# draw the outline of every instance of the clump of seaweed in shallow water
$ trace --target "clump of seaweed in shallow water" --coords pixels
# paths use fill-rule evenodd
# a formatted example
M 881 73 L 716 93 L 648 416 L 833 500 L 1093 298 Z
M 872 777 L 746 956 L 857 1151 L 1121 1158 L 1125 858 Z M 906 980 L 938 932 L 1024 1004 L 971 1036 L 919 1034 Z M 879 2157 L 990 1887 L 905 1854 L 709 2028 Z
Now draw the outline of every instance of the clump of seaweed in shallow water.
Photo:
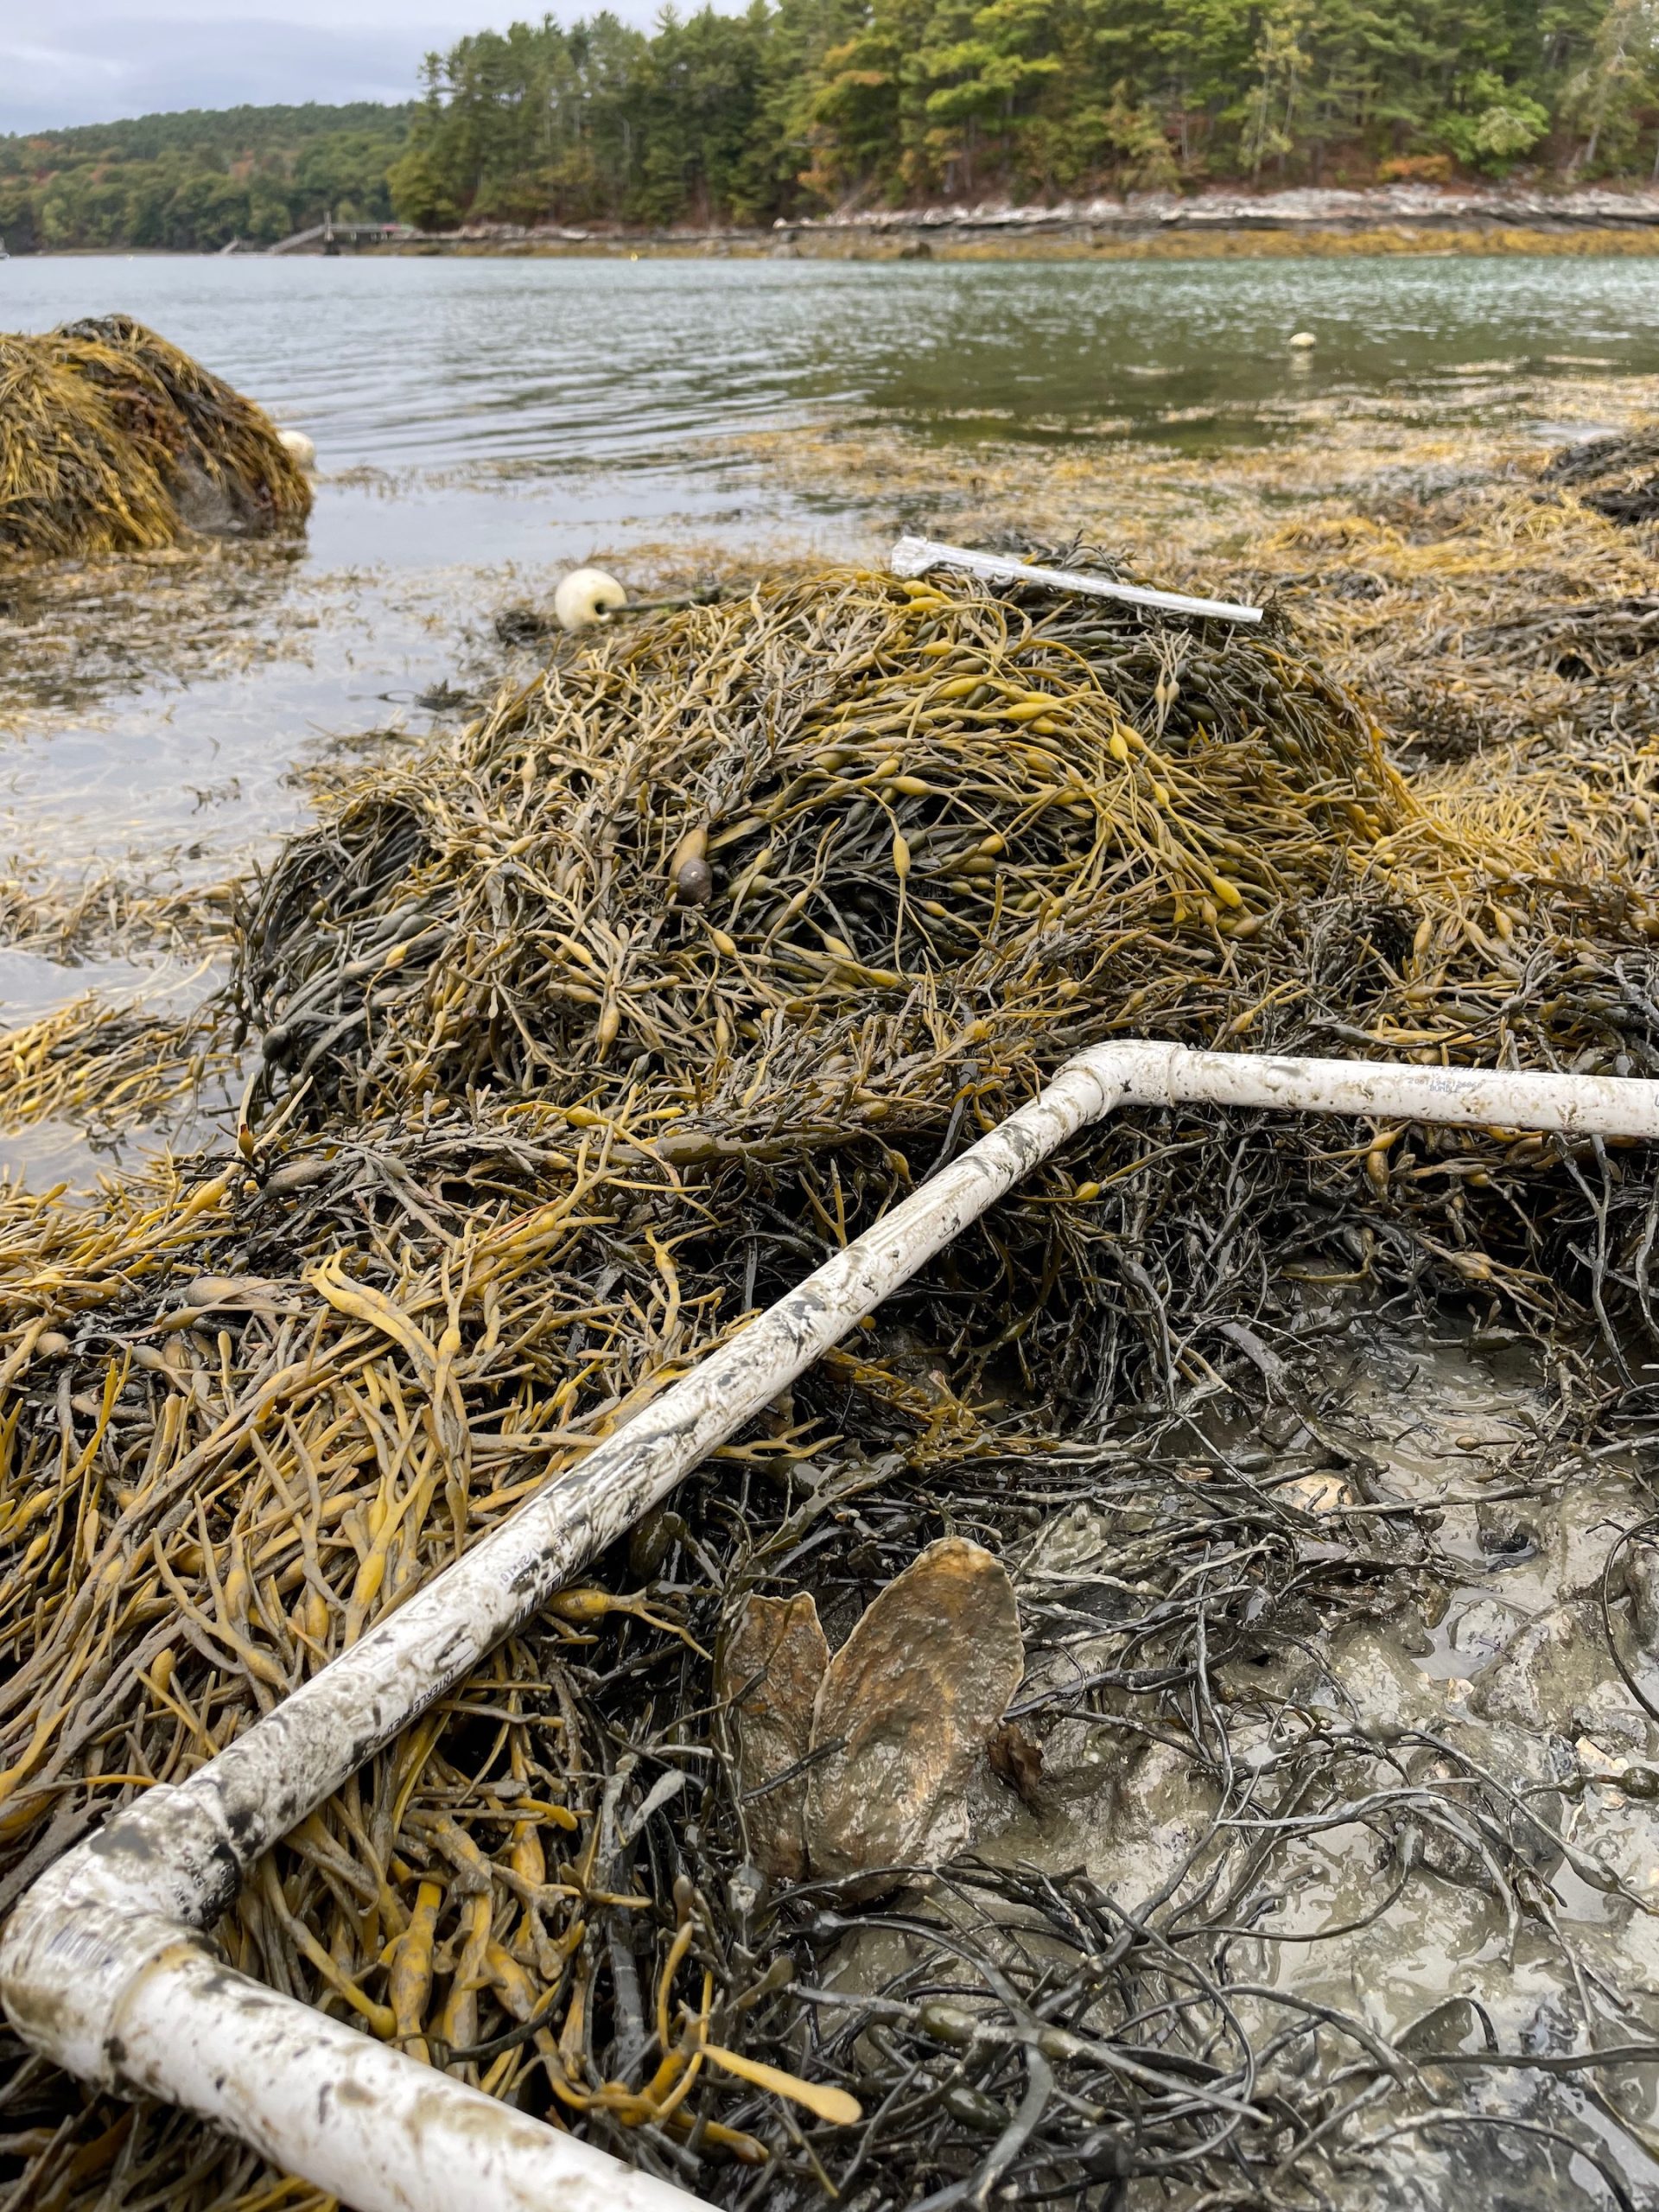
M 175 545 L 197 531 L 255 536 L 297 529 L 308 514 L 312 496 L 305 475 L 261 409 L 177 348 L 128 316 L 115 315 L 70 323 L 44 335 L 0 334 L 0 556 L 67 556 L 137 552 Z

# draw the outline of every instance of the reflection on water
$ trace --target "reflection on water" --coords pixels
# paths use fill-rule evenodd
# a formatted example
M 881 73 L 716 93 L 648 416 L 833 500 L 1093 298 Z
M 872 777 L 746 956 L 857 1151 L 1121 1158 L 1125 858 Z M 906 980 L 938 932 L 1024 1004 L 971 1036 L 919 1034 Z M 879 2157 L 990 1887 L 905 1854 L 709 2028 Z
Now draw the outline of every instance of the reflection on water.
M 1135 264 L 1102 262 L 878 264 L 812 261 L 78 257 L 0 264 L 0 327 L 29 328 L 118 308 L 137 313 L 315 439 L 324 472 L 309 537 L 309 570 L 565 562 L 652 538 L 801 535 L 830 548 L 851 542 L 834 480 L 787 493 L 739 443 L 743 433 L 808 429 L 852 416 L 928 433 L 950 446 L 1020 436 L 1156 435 L 1198 448 L 1292 419 L 1309 404 L 1395 394 L 1433 416 L 1484 404 L 1525 413 L 1529 389 L 1560 375 L 1659 371 L 1659 293 L 1643 261 L 1497 257 Z M 1317 337 L 1311 359 L 1286 344 L 1297 329 Z

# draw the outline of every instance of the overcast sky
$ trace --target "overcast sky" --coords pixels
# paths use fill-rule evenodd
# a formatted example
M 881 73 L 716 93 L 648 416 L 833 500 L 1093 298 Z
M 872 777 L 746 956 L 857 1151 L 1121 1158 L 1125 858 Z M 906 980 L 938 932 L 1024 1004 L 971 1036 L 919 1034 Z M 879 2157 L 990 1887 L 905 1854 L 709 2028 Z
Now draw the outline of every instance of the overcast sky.
M 401 99 L 412 96 L 423 54 L 471 31 L 549 12 L 544 0 L 0 0 L 0 133 L 126 118 L 156 111 L 258 103 Z M 654 0 L 612 0 L 615 13 L 644 24 L 656 14 Z M 580 3 L 551 9 L 567 18 L 588 10 Z

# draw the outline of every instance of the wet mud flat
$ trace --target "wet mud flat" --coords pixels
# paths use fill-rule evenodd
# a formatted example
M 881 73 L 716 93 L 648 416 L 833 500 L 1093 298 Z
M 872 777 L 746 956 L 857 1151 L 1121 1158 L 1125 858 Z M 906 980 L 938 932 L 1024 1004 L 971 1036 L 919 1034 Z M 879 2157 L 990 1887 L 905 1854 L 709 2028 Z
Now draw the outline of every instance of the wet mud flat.
M 1088 2204 L 1654 2203 L 1655 1566 L 1648 1163 L 1628 1147 L 1175 1111 L 1130 1115 L 1077 1142 L 831 1356 L 273 1854 L 216 1933 L 232 1962 L 721 2203 L 880 2207 L 1060 2197 Z M 1406 423 L 1368 456 L 1328 425 L 1294 486 L 1282 454 L 1142 486 L 1160 580 L 1284 594 L 1260 643 L 823 568 L 529 655 L 497 692 L 406 743 L 336 760 L 305 825 L 225 911 L 226 992 L 146 1033 L 143 1064 L 193 1094 L 192 1053 L 236 1055 L 235 1130 L 71 1207 L 13 1188 L 4 1213 L 6 1430 L 3 1903 L 114 1806 L 194 1768 L 696 1357 L 1009 1108 L 1066 1052 L 1103 1034 L 1650 1075 L 1659 1067 L 1643 614 L 1654 559 L 1639 449 L 1566 480 L 1513 446 L 1447 457 Z M 8 2182 L 17 2202 L 320 2207 L 319 2196 L 168 2112 L 93 2100 L 7 2044 Z M 1116 488 L 1020 450 L 949 494 L 1007 534 Z M 130 1124 L 125 1067 L 80 1103 Z M 915 482 L 918 454 L 886 442 L 878 466 Z M 899 1771 L 903 1821 L 870 1818 Z M 1124 537 L 1083 557 L 1136 567 Z
M 1053 2129 L 1109 2202 L 1241 2201 L 1266 2184 L 1294 2202 L 1435 2205 L 1455 2186 L 1480 2203 L 1651 2202 L 1655 1659 L 1642 1461 L 1645 1393 L 1615 1395 L 1585 1427 L 1563 1421 L 1529 1357 L 1472 1327 L 1407 1327 L 1344 1300 L 1287 1314 L 1271 1383 L 1247 1353 L 1179 1420 L 1129 1421 L 1109 1444 L 1007 1461 L 952 1524 L 996 1541 L 1020 1600 L 1027 1672 L 969 1796 L 970 1854 L 886 1910 L 823 1910 L 817 2025 L 845 2074 L 911 2096 L 939 2138 L 947 2110 L 993 2139 L 1027 2123 L 1013 2167 Z M 877 1543 L 914 1528 L 910 1491 L 859 1505 Z M 1040 2104 L 1020 2062 L 1034 2049 L 1057 2063 Z M 1606 2063 L 1583 2064 L 1586 1999 Z M 1110 2050 L 1131 2065 L 1135 2120 Z

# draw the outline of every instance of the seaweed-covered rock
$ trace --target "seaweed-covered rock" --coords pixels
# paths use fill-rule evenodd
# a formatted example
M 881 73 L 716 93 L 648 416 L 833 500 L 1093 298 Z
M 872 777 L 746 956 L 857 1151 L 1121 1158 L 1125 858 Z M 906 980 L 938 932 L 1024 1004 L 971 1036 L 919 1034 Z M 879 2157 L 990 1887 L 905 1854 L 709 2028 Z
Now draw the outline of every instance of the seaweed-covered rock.
M 301 525 L 310 510 L 311 493 L 303 470 L 264 411 L 200 364 L 129 316 L 116 315 L 71 323 L 44 335 L 0 334 L 0 556 L 74 556 L 168 547 L 194 534 L 263 535 Z

